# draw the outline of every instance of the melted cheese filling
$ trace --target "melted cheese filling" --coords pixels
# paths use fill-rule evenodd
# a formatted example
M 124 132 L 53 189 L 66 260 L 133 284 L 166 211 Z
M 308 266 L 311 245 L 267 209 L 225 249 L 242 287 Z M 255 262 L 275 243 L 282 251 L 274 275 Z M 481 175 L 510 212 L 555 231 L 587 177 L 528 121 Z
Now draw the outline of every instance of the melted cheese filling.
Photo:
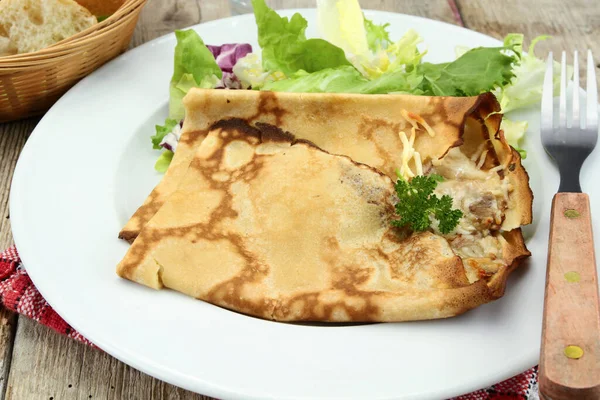
M 512 187 L 506 179 L 501 179 L 498 174 L 504 167 L 500 165 L 486 171 L 482 170 L 489 152 L 486 140 L 477 149 L 469 159 L 459 148 L 452 148 L 442 160 L 432 160 L 430 173 L 438 174 L 446 178 L 434 189 L 437 196 L 448 195 L 453 198 L 453 208 L 459 209 L 464 213 L 453 233 L 443 235 L 438 228 L 438 221 L 432 218 L 432 227 L 435 233 L 446 237 L 455 253 L 462 259 L 467 276 L 471 283 L 490 276 L 497 272 L 500 267 L 504 265 L 502 254 L 503 245 L 505 241 L 500 232 Z M 411 126 L 410 137 L 403 130 L 398 133 L 402 145 L 401 164 L 397 174 L 407 180 L 417 175 L 423 175 L 423 166 L 421 157 L 414 147 L 417 130 L 420 126 L 433 138 L 436 133 L 423 118 L 405 110 L 401 110 L 401 114 Z M 410 166 L 414 163 L 414 169 Z
M 503 238 L 500 233 L 505 211 L 507 207 L 509 194 L 512 189 L 508 183 L 508 179 L 501 179 L 497 172 L 503 167 L 496 167 L 486 171 L 481 169 L 487 155 L 487 150 L 482 146 L 470 159 L 458 148 L 451 149 L 441 162 L 434 165 L 430 172 L 443 176 L 445 180 L 439 183 L 434 192 L 439 196 L 448 195 L 453 198 L 453 207 L 461 210 L 463 214 L 456 229 L 450 234 L 442 235 L 437 228 L 437 220 L 432 225 L 435 232 L 447 238 L 454 252 L 463 259 L 468 278 L 472 282 L 494 274 L 504 263 L 502 256 Z

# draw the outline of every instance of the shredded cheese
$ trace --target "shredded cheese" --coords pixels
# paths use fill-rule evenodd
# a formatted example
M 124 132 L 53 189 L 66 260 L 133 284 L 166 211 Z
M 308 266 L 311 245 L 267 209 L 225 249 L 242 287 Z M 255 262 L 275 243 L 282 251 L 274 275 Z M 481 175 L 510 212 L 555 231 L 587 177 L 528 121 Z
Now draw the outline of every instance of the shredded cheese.
M 418 127 L 418 125 L 414 119 L 410 118 L 409 112 L 407 110 L 403 109 L 400 112 L 401 116 L 408 122 L 411 124 L 412 128 L 417 129 Z
M 416 152 L 414 152 L 414 159 L 416 166 L 417 175 L 423 175 L 423 167 L 421 159 L 420 153 Z
M 405 179 L 411 178 L 417 175 L 423 175 L 423 169 L 422 160 L 419 152 L 414 149 L 414 145 L 416 134 L 416 130 L 413 128 L 409 139 L 404 131 L 400 131 L 398 134 L 403 147 L 401 157 L 401 164 L 399 170 L 400 176 Z M 414 161 L 416 173 L 411 168 L 409 164 L 411 160 Z
M 423 161 L 419 152 L 416 151 L 414 147 L 419 126 L 420 124 L 431 137 L 435 137 L 435 132 L 423 118 L 404 109 L 401 109 L 400 114 L 411 126 L 410 137 L 408 137 L 404 131 L 400 131 L 398 134 L 403 146 L 401 158 L 401 165 L 399 169 L 400 175 L 405 179 L 411 178 L 417 175 L 423 175 Z M 438 165 L 443 161 L 431 159 L 432 165 Z M 409 164 L 412 160 L 415 165 L 415 171 L 412 170 Z
M 429 136 L 433 137 L 435 136 L 435 132 L 431 127 L 421 116 L 411 113 L 404 109 L 400 111 L 402 117 L 408 121 L 414 129 L 417 129 L 419 124 L 425 129 Z
M 504 169 L 504 166 L 503 165 L 499 165 L 497 166 L 492 168 L 487 171 L 491 173 L 497 172 Z
M 476 162 L 476 160 L 478 160 L 482 153 L 486 144 L 486 140 L 479 145 L 479 146 L 476 151 L 471 157 L 471 161 Z
M 484 150 L 481 155 L 477 164 L 477 169 L 481 169 L 482 167 L 485 162 L 487 156 L 488 150 Z
M 414 153 L 414 150 L 409 141 L 404 131 L 399 131 L 399 137 L 401 141 L 403 146 L 401 158 L 400 175 L 405 179 L 411 178 L 415 176 L 415 175 L 410 168 L 408 164 Z
M 421 119 L 420 123 L 425 129 L 430 136 L 433 137 L 435 136 L 435 132 L 428 124 L 424 119 Z

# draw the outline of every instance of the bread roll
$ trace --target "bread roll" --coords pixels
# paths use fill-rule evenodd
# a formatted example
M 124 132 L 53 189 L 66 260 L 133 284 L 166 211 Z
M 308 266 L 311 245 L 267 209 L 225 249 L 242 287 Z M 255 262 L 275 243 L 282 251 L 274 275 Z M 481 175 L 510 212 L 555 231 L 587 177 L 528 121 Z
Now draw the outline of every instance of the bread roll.
M 7 53 L 27 53 L 36 51 L 47 47 L 80 32 L 97 23 L 96 17 L 83 7 L 73 0 L 0 0 L 0 36 L 4 38 L 0 40 L 0 55 L 3 50 Z
M 3 36 L 0 36 L 0 57 L 3 56 L 16 54 L 16 50 L 8 38 Z

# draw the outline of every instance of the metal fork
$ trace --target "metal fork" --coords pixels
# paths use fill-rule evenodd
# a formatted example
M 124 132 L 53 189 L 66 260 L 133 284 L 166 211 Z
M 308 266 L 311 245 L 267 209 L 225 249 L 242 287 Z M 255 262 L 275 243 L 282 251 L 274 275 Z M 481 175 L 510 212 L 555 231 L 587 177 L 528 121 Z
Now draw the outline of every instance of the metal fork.
M 549 241 L 539 379 L 540 391 L 543 396 L 552 400 L 573 399 L 600 399 L 600 309 L 589 199 L 587 194 L 582 193 L 579 178 L 582 164 L 595 147 L 598 134 L 598 103 L 595 73 L 591 51 L 587 53 L 587 85 L 586 114 L 583 120 L 580 114 L 578 53 L 574 53 L 574 71 L 573 94 L 570 120 L 567 115 L 566 53 L 562 52 L 562 61 L 558 118 L 558 125 L 554 124 L 553 79 L 553 56 L 549 54 L 543 90 L 541 132 L 542 144 L 549 155 L 555 160 L 560 172 L 560 187 L 553 200 Z

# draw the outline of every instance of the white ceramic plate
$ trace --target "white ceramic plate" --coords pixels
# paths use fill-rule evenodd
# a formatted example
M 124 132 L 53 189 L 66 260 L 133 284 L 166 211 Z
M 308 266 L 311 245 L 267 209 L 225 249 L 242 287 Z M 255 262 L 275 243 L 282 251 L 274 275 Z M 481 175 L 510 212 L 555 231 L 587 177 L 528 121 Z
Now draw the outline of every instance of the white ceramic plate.
M 89 76 L 69 92 L 42 119 L 23 150 L 14 175 L 10 205 L 14 237 L 27 270 L 45 298 L 74 327 L 105 351 L 134 367 L 163 380 L 191 390 L 221 398 L 288 399 L 312 398 L 379 399 L 404 398 L 441 398 L 468 392 L 510 377 L 538 363 L 550 200 L 558 185 L 558 174 L 540 146 L 536 110 L 521 113 L 530 122 L 530 130 L 525 147 L 530 155 L 525 162 L 535 195 L 535 223 L 527 231 L 532 258 L 511 277 L 505 297 L 454 319 L 424 322 L 337 327 L 302 326 L 271 322 L 243 316 L 168 290 L 154 291 L 118 278 L 114 268 L 129 246 L 116 238 L 119 230 L 161 177 L 152 170 L 158 152 L 152 150 L 149 137 L 167 114 L 167 100 L 175 37 L 168 35 L 130 51 Z M 436 21 L 386 12 L 365 12 L 377 22 L 390 22 L 392 37 L 398 38 L 409 28 L 415 28 L 423 37 L 429 49 L 427 59 L 436 62 L 454 59 L 454 46 L 493 46 L 499 43 L 490 37 Z M 195 28 L 208 44 L 249 41 L 257 49 L 256 28 L 251 14 L 202 24 Z M 589 191 L 595 216 L 600 218 L 600 186 L 592 184 L 592 170 L 598 171 L 600 160 L 596 151 L 584 165 L 582 186 Z M 300 10 L 309 20 L 308 36 L 315 36 L 315 10 Z

